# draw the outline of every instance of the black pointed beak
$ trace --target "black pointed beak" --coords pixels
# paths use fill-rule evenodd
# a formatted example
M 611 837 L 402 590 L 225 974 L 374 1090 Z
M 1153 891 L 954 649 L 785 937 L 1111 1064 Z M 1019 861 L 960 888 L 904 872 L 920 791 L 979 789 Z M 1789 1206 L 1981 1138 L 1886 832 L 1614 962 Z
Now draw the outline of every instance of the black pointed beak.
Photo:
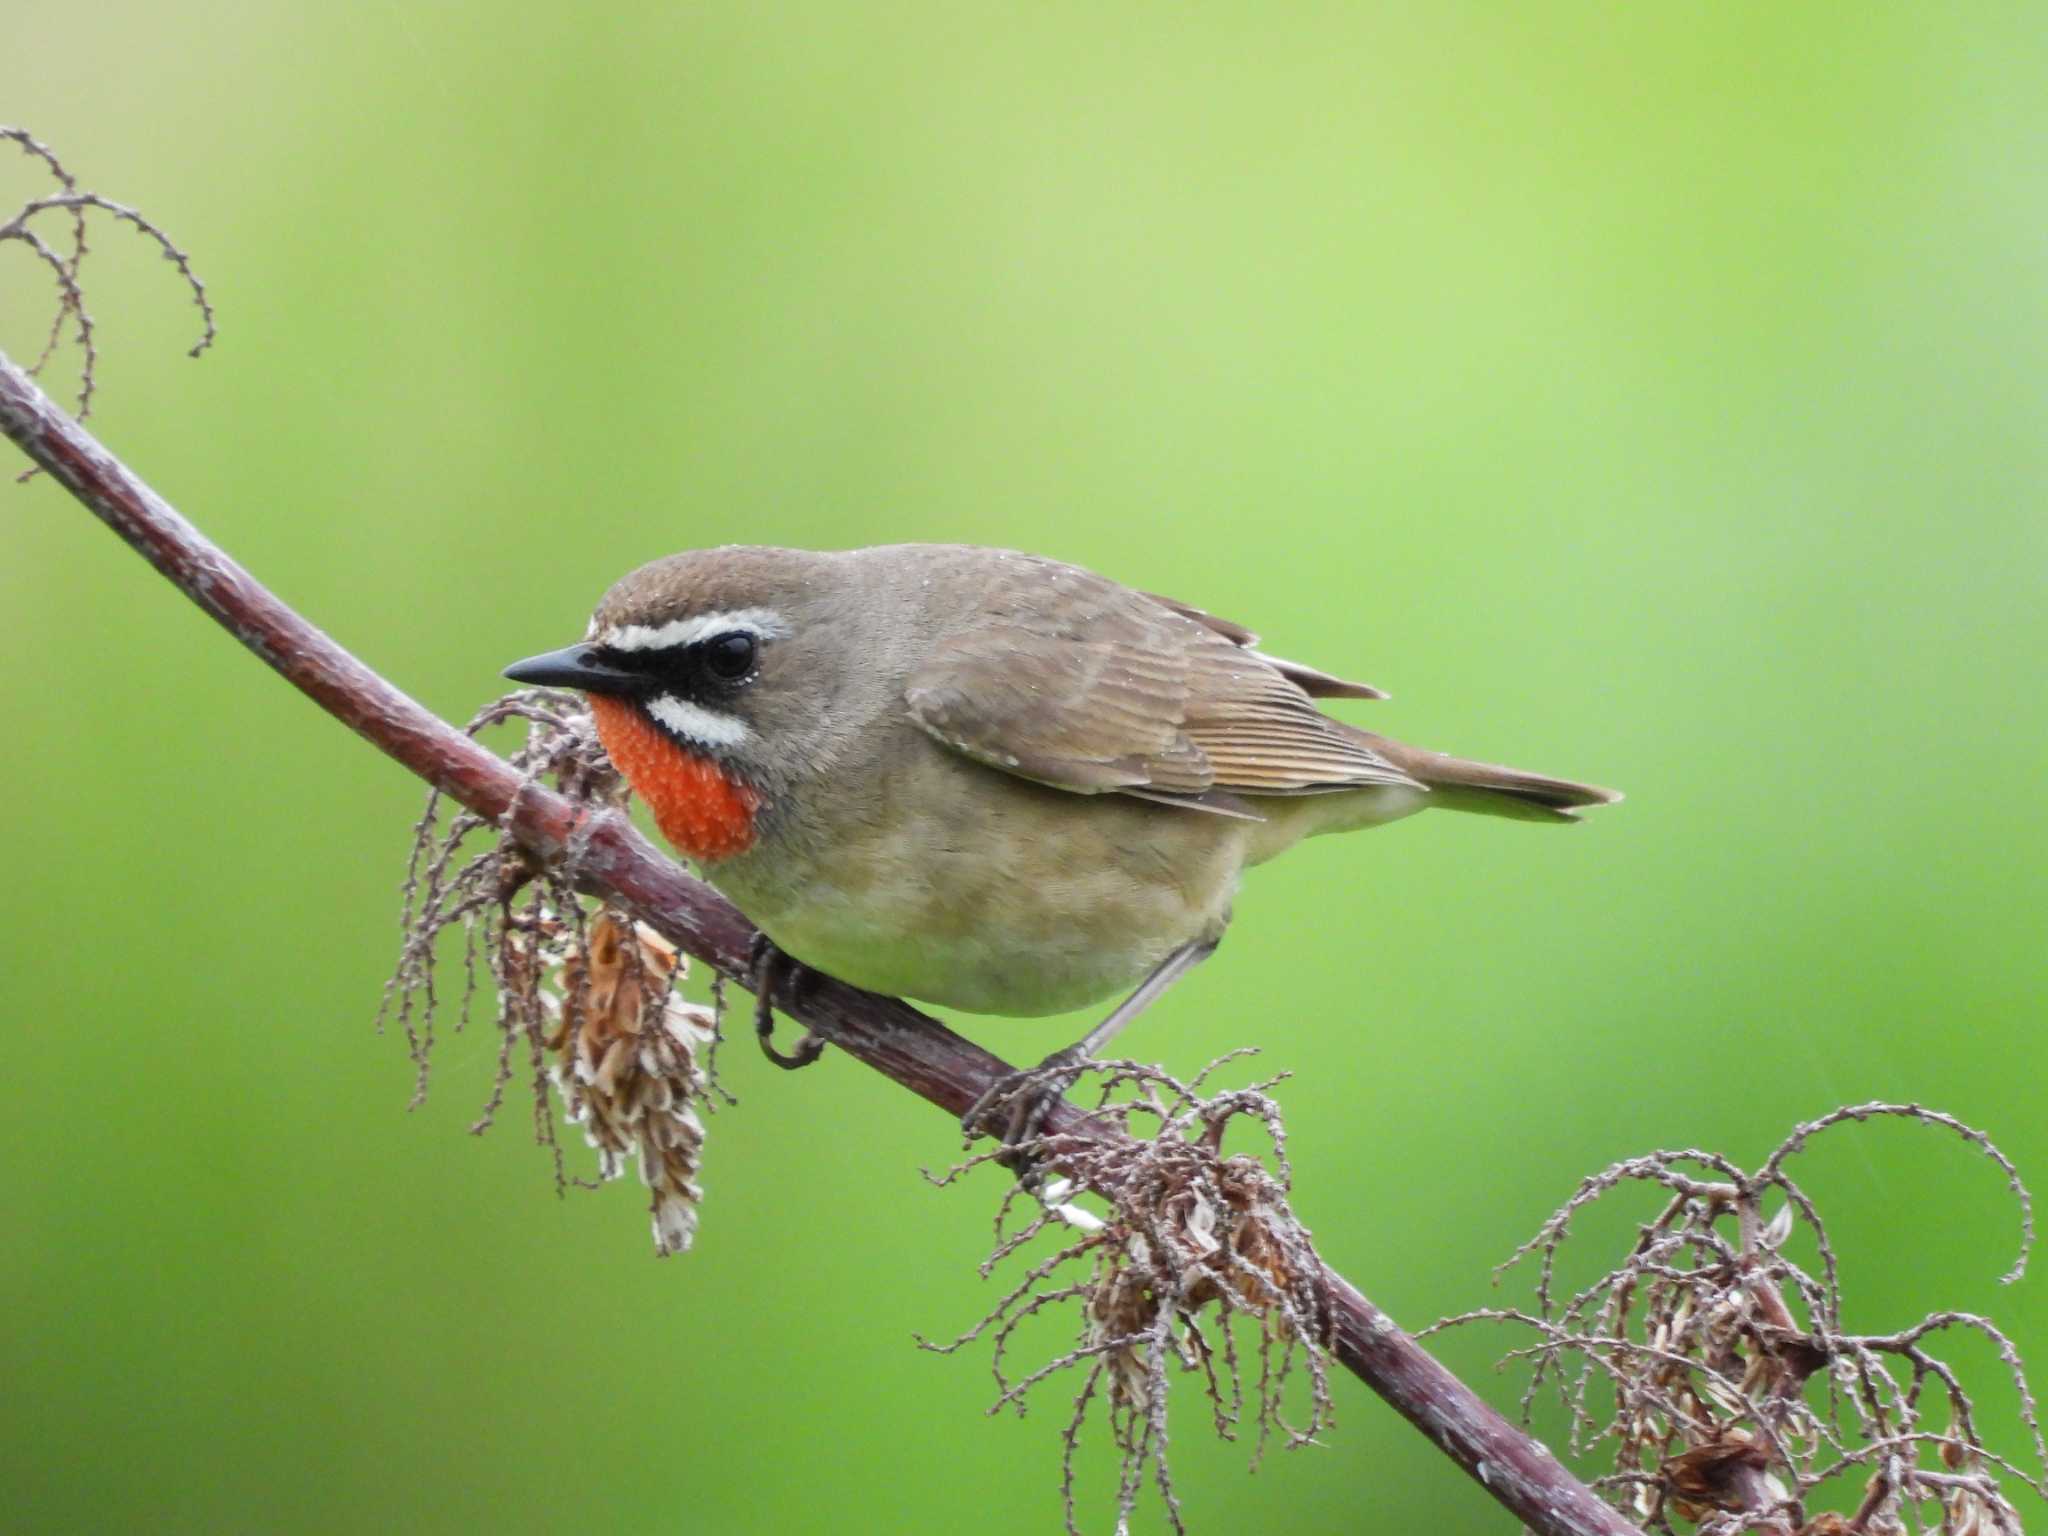
M 598 647 L 580 643 L 565 648 L 524 659 L 504 669 L 504 675 L 512 680 L 535 685 L 568 688 L 603 694 L 629 695 L 647 692 L 652 681 L 647 675 L 625 669 L 606 660 Z

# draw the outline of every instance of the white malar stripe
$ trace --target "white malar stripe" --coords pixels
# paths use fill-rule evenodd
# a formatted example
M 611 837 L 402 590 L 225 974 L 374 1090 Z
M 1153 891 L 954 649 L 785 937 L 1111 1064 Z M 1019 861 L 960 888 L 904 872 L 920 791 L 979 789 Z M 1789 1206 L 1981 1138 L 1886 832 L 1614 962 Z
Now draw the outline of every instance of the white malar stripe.
M 676 736 L 701 745 L 713 747 L 732 747 L 748 739 L 752 731 L 744 721 L 669 694 L 661 694 L 647 700 L 644 707 L 654 720 Z
M 611 649 L 626 652 L 662 650 L 686 646 L 725 632 L 745 632 L 759 639 L 778 639 L 790 633 L 789 627 L 777 612 L 763 608 L 749 608 L 729 612 L 701 614 L 676 620 L 657 626 L 631 624 L 616 627 L 592 636 L 593 642 Z

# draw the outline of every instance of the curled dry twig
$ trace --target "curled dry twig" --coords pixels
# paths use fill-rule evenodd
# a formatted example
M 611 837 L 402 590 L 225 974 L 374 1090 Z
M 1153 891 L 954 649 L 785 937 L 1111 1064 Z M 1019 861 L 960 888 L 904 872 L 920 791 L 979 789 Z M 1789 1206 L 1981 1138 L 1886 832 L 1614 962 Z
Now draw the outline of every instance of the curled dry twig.
M 1443 1320 L 1424 1333 L 1484 1319 L 1531 1329 L 1538 1342 L 1509 1353 L 1534 1367 L 1521 1403 L 1525 1425 L 1547 1380 L 1563 1407 L 1574 1452 L 1611 1440 L 1615 1470 L 1593 1484 L 1655 1531 L 1670 1532 L 1674 1514 L 1710 1536 L 1756 1531 L 1782 1536 L 1890 1536 L 1911 1530 L 1954 1536 L 2018 1536 L 2021 1519 L 2000 1486 L 2000 1473 L 2048 1497 L 2048 1452 L 2021 1359 L 2011 1340 L 1986 1318 L 1943 1310 L 1891 1334 L 1847 1331 L 1837 1251 L 1817 1207 L 1785 1167 L 1813 1136 L 1841 1124 L 1891 1116 L 1955 1133 L 1997 1165 L 2020 1209 L 2021 1252 L 2003 1281 L 2019 1279 L 2034 1241 L 2031 1199 L 2014 1166 L 1983 1133 L 1946 1114 L 1914 1104 L 1869 1103 L 1841 1108 L 1795 1128 L 1752 1173 L 1713 1152 L 1674 1149 L 1625 1160 L 1593 1174 L 1495 1274 L 1536 1255 L 1535 1312 L 1488 1307 Z M 1620 1264 L 1563 1300 L 1554 1291 L 1556 1262 L 1576 1214 L 1630 1182 L 1662 1187 L 1669 1196 Z M 1960 1331 L 1988 1339 L 2006 1368 L 2031 1445 L 2032 1472 L 1989 1450 L 1980 1439 L 1977 1408 L 1958 1371 L 1931 1345 Z M 1850 1512 L 1808 1509 L 1850 1476 L 1864 1479 Z M 1786 1247 L 1803 1228 L 1818 1265 L 1795 1263 Z
M 687 969 L 674 945 L 608 907 L 591 912 L 559 866 L 541 866 L 483 816 L 460 809 L 443 824 L 444 797 L 435 789 L 417 826 L 403 891 L 400 955 L 378 1018 L 396 1017 L 416 1067 L 414 1106 L 427 1094 L 440 1000 L 435 979 L 443 934 L 461 931 L 464 979 L 455 1028 L 467 1027 L 484 972 L 494 982 L 500 1048 L 490 1096 L 471 1131 L 480 1134 L 493 1124 L 523 1047 L 532 1085 L 534 1136 L 553 1156 L 557 1188 L 594 1182 L 568 1177 L 549 1088 L 598 1154 L 599 1180 L 616 1179 L 635 1158 L 649 1191 L 656 1250 L 665 1257 L 691 1245 L 701 1193 L 695 1181 L 705 1132 L 697 1111 L 712 1088 L 718 1021 L 715 1011 L 683 1002 L 675 991 Z M 626 794 L 574 696 L 528 689 L 500 699 L 469 722 L 469 734 L 516 720 L 527 725 L 526 740 L 507 759 L 531 780 L 546 779 L 578 802 L 618 806 Z M 480 835 L 482 850 L 464 851 Z
M 985 1278 L 1010 1259 L 1027 1264 L 1020 1278 L 983 1318 L 947 1344 L 919 1343 L 942 1354 L 989 1336 L 998 1395 L 989 1410 L 1024 1409 L 1030 1393 L 1056 1375 L 1078 1371 L 1081 1384 L 1063 1433 L 1062 1492 L 1067 1530 L 1076 1532 L 1075 1457 L 1090 1411 L 1101 1402 L 1119 1455 L 1118 1528 L 1124 1528 L 1150 1474 L 1176 1532 L 1183 1527 L 1167 1459 L 1169 1366 L 1199 1375 L 1217 1434 L 1234 1440 L 1248 1399 L 1256 1428 L 1255 1466 L 1274 1437 L 1288 1447 L 1311 1442 L 1332 1416 L 1326 1361 L 1332 1326 L 1330 1297 L 1310 1236 L 1287 1206 L 1291 1178 L 1279 1108 L 1266 1092 L 1278 1078 L 1203 1098 L 1201 1088 L 1214 1069 L 1241 1052 L 1219 1059 L 1188 1084 L 1135 1060 L 1090 1063 L 1100 1082 L 1097 1122 L 1121 1134 L 1111 1138 L 1046 1135 L 1022 1149 L 1040 1167 L 1057 1161 L 1072 1177 L 1049 1187 L 1027 1221 L 1011 1224 L 1022 1190 L 1013 1185 L 997 1211 L 995 1248 L 979 1268 Z M 1062 1307 L 1072 1307 L 1076 1331 L 1071 1348 L 1020 1376 L 1005 1359 L 1021 1327 Z M 1222 1154 L 1226 1126 L 1240 1116 L 1262 1124 L 1271 1143 L 1273 1167 L 1249 1154 Z M 1283 1387 L 1298 1365 L 1308 1376 L 1306 1421 L 1296 1425 L 1283 1411 Z M 1001 1148 L 972 1157 L 934 1179 L 948 1185 L 976 1166 L 1013 1155 Z M 1104 1196 L 1108 1214 L 1099 1217 L 1070 1198 L 1079 1187 Z M 1239 1340 L 1240 1319 L 1255 1325 L 1249 1359 Z M 1047 1232 L 1078 1233 L 1044 1251 Z
M 176 267 L 201 314 L 202 332 L 187 354 L 196 358 L 212 344 L 216 335 L 215 315 L 207 291 L 187 257 L 162 228 L 135 209 L 83 188 L 56 152 L 21 128 L 0 125 L 0 141 L 12 142 L 55 181 L 58 191 L 28 199 L 0 222 L 0 243 L 11 241 L 25 246 L 46 270 L 56 291 L 56 307 L 39 354 L 25 372 L 38 377 L 61 349 L 68 320 L 80 354 L 79 380 L 72 407 L 80 421 L 91 415 L 99 362 L 97 327 L 79 277 L 89 250 L 87 212 L 97 210 L 133 227 Z M 64 234 L 46 237 L 38 225 L 57 215 L 64 223 Z

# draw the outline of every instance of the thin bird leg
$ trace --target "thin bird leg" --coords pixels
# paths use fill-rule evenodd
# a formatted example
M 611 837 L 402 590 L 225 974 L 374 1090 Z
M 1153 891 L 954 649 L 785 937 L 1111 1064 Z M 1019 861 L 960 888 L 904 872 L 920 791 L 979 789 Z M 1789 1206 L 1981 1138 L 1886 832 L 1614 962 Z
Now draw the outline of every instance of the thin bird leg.
M 962 1131 L 971 1140 L 985 1134 L 998 1136 L 1005 1146 L 1013 1149 L 1038 1137 L 1052 1108 L 1079 1077 L 1081 1067 L 1198 964 L 1214 953 L 1220 940 L 1194 940 L 1171 951 L 1111 1013 L 1074 1044 L 1048 1055 L 1037 1067 L 1008 1075 L 983 1092 L 962 1116 Z M 1020 1153 L 997 1159 L 1028 1183 L 1035 1172 Z
M 824 1051 L 825 1041 L 813 1032 L 807 1032 L 792 1052 L 784 1053 L 773 1044 L 773 1006 L 777 986 L 783 986 L 786 996 L 797 996 L 813 972 L 779 949 L 765 933 L 756 933 L 750 955 L 751 985 L 755 995 L 754 1022 L 758 1043 L 768 1059 L 786 1070 L 797 1070 L 815 1062 Z
M 1094 1057 L 1126 1027 L 1196 966 L 1216 951 L 1219 940 L 1191 941 L 1172 951 L 1151 971 L 1131 994 L 1079 1041 L 1048 1058 L 1044 1065 L 1052 1065 L 1057 1061 L 1080 1062 Z

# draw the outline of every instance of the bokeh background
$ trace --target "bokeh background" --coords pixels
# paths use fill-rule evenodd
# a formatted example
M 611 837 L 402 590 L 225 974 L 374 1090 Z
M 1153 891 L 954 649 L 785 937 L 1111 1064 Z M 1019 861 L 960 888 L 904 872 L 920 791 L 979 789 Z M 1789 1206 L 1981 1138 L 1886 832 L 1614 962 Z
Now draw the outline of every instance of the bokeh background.
M 218 351 L 185 361 L 194 319 L 169 270 L 121 230 L 97 231 L 104 437 L 263 578 L 433 707 L 460 719 L 497 691 L 500 664 L 574 635 L 597 592 L 633 563 L 693 544 L 972 540 L 1051 552 L 1258 624 L 1274 646 L 1393 689 L 1354 717 L 1417 741 L 1624 786 L 1629 803 L 1575 832 L 1441 816 L 1312 846 L 1252 876 L 1225 952 L 1132 1037 L 1179 1070 L 1246 1042 L 1282 1069 L 1302 1209 L 1331 1259 L 1408 1324 L 1496 1299 L 1486 1274 L 1591 1168 L 1663 1144 L 1758 1157 L 1792 1122 L 1848 1100 L 1916 1097 L 1976 1121 L 2045 1182 L 2047 473 L 2048 47 L 2034 6 L 362 5 L 12 6 L 0 114 L 56 144 L 91 186 L 151 209 L 191 251 L 221 307 Z M 0 492 L 0 687 L 9 870 L 0 892 L 9 1113 L 0 1118 L 0 1496 L 23 1531 L 1054 1530 L 1062 1386 L 1028 1420 L 985 1419 L 986 1361 L 913 1350 L 978 1315 L 994 1176 L 942 1193 L 918 1176 L 958 1147 L 946 1120 L 843 1059 L 791 1078 L 733 1050 L 738 1108 L 713 1122 L 699 1250 L 656 1263 L 636 1187 L 558 1198 L 516 1106 L 488 1139 L 464 1135 L 491 1075 L 488 1029 L 449 1042 L 419 1113 L 401 1040 L 369 1028 L 395 943 L 395 890 L 419 786 L 288 693 L 48 483 Z M 1837 1224 L 1855 1323 L 1891 1329 L 1938 1305 L 1993 1312 L 2048 1370 L 2047 1280 L 2000 1289 L 2018 1223 L 1990 1167 L 1935 1132 L 1879 1125 L 1815 1146 L 1804 1171 Z M 1184 1413 L 1175 1467 L 1195 1530 L 1501 1532 L 1506 1517 L 1350 1379 L 1327 1446 L 1246 1465 Z M 39 343 L 50 294 L 21 250 L 0 251 L 0 346 Z M 1068 1039 L 1073 1024 L 966 1020 L 968 1031 L 1020 1060 Z M 1083 1515 L 1108 1529 L 1112 1482 L 1098 1432 L 1083 1454 Z M 1518 1390 L 1477 1335 L 1445 1350 L 1504 1404 Z M 1991 1386 L 1985 1432 L 2020 1451 L 2011 1391 Z M 1611 1245 L 1644 1204 L 1585 1229 Z M 39 184 L 10 159 L 5 202 Z

